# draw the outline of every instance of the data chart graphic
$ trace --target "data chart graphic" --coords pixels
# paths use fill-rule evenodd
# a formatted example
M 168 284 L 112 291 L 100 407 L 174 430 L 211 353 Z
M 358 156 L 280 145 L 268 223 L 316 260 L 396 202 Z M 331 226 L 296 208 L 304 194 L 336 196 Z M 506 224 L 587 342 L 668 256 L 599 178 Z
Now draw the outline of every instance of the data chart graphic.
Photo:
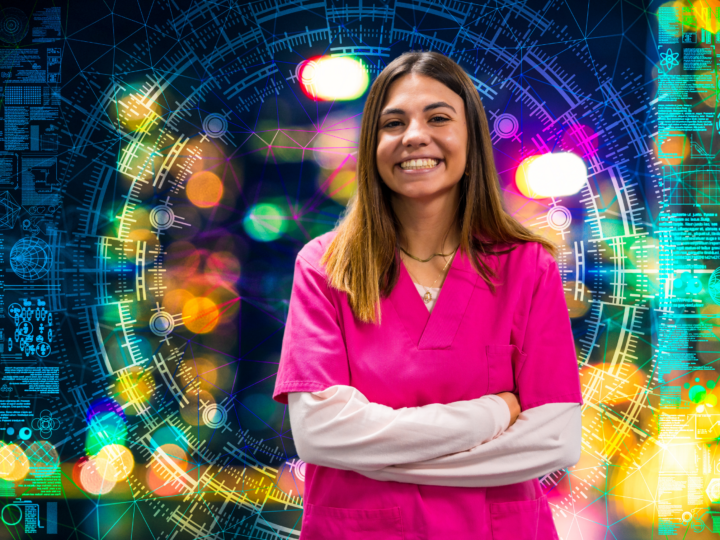
M 306 466 L 295 448 L 287 407 L 272 400 L 297 253 L 309 240 L 333 229 L 354 192 L 360 123 L 369 86 L 390 60 L 409 50 L 437 51 L 455 60 L 469 74 L 487 113 L 505 209 L 527 227 L 555 243 L 574 337 L 583 392 L 583 453 L 576 466 L 540 478 L 561 539 L 708 537 L 720 532 L 720 471 L 715 363 L 720 353 L 720 244 L 716 34 L 720 26 L 720 3 L 668 2 L 357 0 L 164 0 L 110 3 L 74 0 L 62 5 L 45 1 L 4 3 L 0 12 L 0 241 L 3 270 L 0 288 L 0 538 L 148 539 L 245 538 L 300 539 Z

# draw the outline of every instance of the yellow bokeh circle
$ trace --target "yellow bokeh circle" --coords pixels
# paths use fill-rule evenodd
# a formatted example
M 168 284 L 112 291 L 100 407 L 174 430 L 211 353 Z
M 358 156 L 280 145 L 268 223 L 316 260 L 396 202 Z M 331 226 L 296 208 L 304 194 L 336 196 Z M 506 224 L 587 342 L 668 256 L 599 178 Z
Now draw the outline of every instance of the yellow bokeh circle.
M 543 198 L 537 193 L 531 189 L 529 182 L 529 168 L 533 161 L 537 160 L 541 155 L 534 155 L 524 159 L 517 168 L 515 178 L 517 187 L 521 194 L 528 198 L 534 199 Z
M 110 444 L 103 447 L 98 453 L 96 459 L 98 463 L 106 462 L 106 466 L 102 469 L 98 469 L 99 474 L 106 480 L 114 482 L 125 480 L 132 471 L 135 463 L 133 455 L 131 451 L 123 445 L 115 444 Z
M 213 330 L 218 323 L 220 314 L 219 310 L 215 304 L 211 299 L 204 297 L 195 297 L 186 302 L 183 308 L 183 320 L 186 327 L 191 331 L 198 334 L 207 333 Z
M 189 199 L 193 204 L 201 208 L 209 208 L 215 206 L 221 199 L 224 191 L 221 179 L 213 173 L 208 171 L 199 171 L 191 176 L 186 185 L 186 192 Z
M 3 444 L 0 447 L 0 478 L 9 481 L 18 481 L 22 479 L 28 474 L 30 466 L 28 458 L 20 447 L 15 444 Z
M 83 464 L 80 473 L 80 478 L 83 489 L 87 492 L 96 495 L 107 494 L 113 489 L 116 483 L 114 480 L 109 480 L 105 478 L 108 474 L 108 469 L 112 470 L 112 467 L 107 460 L 99 458 L 92 458 Z

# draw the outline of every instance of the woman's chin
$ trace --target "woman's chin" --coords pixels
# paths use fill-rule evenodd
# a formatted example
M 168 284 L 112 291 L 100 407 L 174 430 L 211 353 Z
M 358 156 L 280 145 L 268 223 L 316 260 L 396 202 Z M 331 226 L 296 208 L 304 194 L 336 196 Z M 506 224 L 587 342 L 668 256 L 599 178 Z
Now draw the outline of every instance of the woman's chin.
M 443 186 L 439 188 L 426 188 L 424 189 L 419 186 L 414 186 L 419 189 L 414 189 L 410 186 L 406 186 L 402 189 L 398 190 L 393 190 L 396 196 L 402 199 L 413 200 L 420 202 L 421 201 L 429 201 L 438 198 L 446 197 L 452 189 L 453 185 L 448 186 Z

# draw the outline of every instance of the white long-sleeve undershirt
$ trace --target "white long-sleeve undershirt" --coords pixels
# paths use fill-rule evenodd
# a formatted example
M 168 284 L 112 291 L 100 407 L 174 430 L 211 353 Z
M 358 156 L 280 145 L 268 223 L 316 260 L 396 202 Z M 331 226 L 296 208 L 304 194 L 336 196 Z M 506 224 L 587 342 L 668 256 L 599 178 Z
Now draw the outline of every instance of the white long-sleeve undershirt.
M 336 385 L 320 392 L 293 392 L 288 394 L 288 405 L 294 440 L 299 457 L 308 463 L 358 472 L 376 480 L 432 485 L 475 487 L 503 485 L 529 480 L 575 464 L 579 460 L 581 448 L 581 405 L 577 403 L 549 403 L 521 412 L 516 422 L 508 428 L 510 416 L 506 403 L 499 396 L 489 395 L 473 400 L 396 409 L 370 402 L 354 387 Z

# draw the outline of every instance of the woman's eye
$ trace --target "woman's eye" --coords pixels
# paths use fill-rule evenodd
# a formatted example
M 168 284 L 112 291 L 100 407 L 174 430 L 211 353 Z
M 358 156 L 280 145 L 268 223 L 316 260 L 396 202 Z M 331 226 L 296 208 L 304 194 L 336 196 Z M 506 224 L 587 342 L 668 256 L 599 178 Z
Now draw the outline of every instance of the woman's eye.
M 437 123 L 444 122 L 449 120 L 447 117 L 437 116 L 430 118 L 430 122 Z M 390 121 L 383 125 L 383 128 L 393 128 L 398 126 L 402 124 L 400 121 Z

